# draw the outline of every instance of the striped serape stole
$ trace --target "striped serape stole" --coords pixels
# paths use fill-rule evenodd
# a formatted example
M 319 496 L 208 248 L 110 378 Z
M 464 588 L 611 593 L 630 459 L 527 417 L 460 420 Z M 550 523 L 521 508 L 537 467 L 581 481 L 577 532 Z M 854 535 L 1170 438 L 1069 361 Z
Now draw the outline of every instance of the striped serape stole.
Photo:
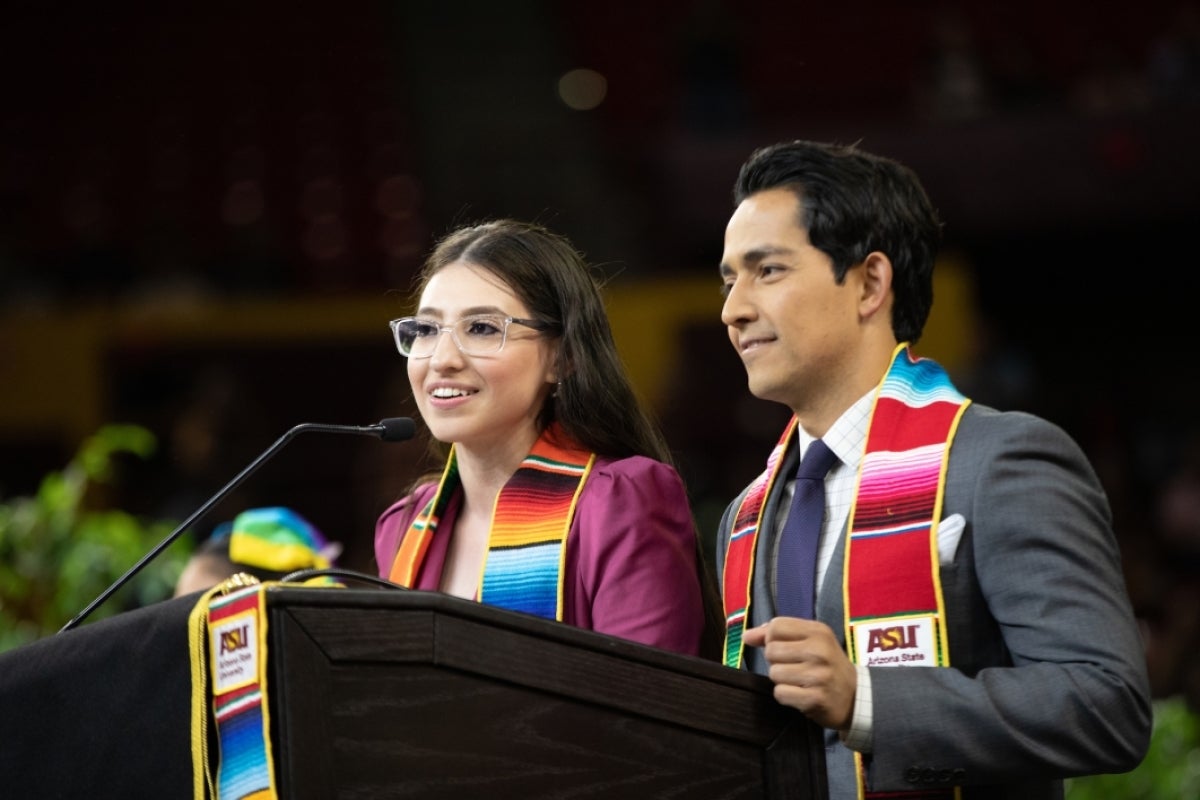
M 786 447 L 795 439 L 797 419 L 793 416 L 769 456 L 765 471 L 758 476 L 747 491 L 737 512 L 727 547 L 721 583 L 725 625 L 724 663 L 728 666 L 739 669 L 744 656 L 743 636 L 747 622 L 750 602 L 751 580 L 759 530 L 765 500 L 775 482 Z
M 236 577 L 204 593 L 189 617 L 189 643 L 192 660 L 192 719 L 193 788 L 195 800 L 276 800 L 277 794 L 270 740 L 270 723 L 267 704 L 267 620 L 264 594 L 268 584 L 254 583 L 243 586 Z M 208 749 L 208 713 L 210 699 L 219 747 L 215 779 Z
M 488 546 L 480 581 L 479 602 L 562 621 L 563 573 L 567 540 L 578 498 L 595 460 L 595 454 L 571 446 L 556 424 L 551 426 L 538 438 L 531 451 L 498 494 L 493 510 Z M 404 586 L 413 586 L 450 498 L 459 487 L 456 450 L 452 447 L 436 492 L 409 525 L 390 568 L 389 579 Z
M 559 445 L 544 434 L 498 494 L 493 512 L 487 552 L 480 584 L 480 602 L 561 621 L 563 616 L 563 586 L 566 543 L 579 495 L 595 461 L 595 453 Z
M 412 587 L 429 548 L 430 543 L 450 499 L 459 484 L 456 451 L 452 445 L 437 488 L 433 496 L 411 522 L 400 543 L 389 572 L 389 580 L 405 587 Z
M 873 408 L 853 506 L 850 511 L 843 586 L 846 614 L 846 641 L 851 660 L 870 667 L 949 666 L 949 655 L 937 543 L 937 523 L 941 516 L 950 443 L 969 400 L 958 392 L 941 366 L 932 360 L 913 357 L 904 343 L 894 351 L 892 365 L 882 382 Z M 885 794 L 906 799 L 958 797 L 958 789 Z M 856 753 L 860 797 L 884 797 L 866 790 L 862 755 Z

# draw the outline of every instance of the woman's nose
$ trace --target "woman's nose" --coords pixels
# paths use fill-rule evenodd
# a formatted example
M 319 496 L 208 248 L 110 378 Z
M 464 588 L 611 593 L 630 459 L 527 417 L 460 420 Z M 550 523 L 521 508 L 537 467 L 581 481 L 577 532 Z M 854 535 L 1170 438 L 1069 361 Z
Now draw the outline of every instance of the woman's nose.
M 436 367 L 461 363 L 462 359 L 462 354 L 452 333 L 449 329 L 442 329 L 439 333 L 433 352 L 430 357 L 431 365 Z

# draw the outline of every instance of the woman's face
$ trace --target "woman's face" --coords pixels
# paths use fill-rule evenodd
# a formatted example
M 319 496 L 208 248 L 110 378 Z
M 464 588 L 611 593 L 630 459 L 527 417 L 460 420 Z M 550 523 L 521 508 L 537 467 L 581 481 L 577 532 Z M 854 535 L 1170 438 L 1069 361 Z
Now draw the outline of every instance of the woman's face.
M 421 415 L 436 440 L 456 444 L 460 450 L 498 455 L 509 452 L 523 458 L 538 436 L 537 418 L 558 379 L 554 341 L 516 322 L 509 324 L 502 350 L 488 355 L 463 354 L 449 330 L 438 334 L 431 357 L 408 359 L 408 377 Z M 530 318 L 530 311 L 501 279 L 482 267 L 458 260 L 445 266 L 427 283 L 414 316 L 447 328 L 467 316 L 486 315 L 502 320 L 507 317 Z

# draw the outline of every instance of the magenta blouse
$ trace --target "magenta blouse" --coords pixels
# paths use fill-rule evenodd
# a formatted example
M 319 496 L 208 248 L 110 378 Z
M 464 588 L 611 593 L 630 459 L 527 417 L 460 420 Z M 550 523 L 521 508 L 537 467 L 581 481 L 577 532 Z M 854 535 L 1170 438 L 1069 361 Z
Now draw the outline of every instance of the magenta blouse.
M 696 561 L 695 529 L 682 480 L 672 467 L 646 457 L 638 456 L 617 460 L 597 459 L 580 495 L 566 545 L 563 622 L 680 653 L 698 656 L 705 617 Z M 437 486 L 430 482 L 388 508 L 376 522 L 375 551 L 379 574 L 387 579 L 400 542 L 414 516 L 430 499 Z M 437 591 L 462 497 L 460 490 L 451 498 L 417 576 L 416 589 Z

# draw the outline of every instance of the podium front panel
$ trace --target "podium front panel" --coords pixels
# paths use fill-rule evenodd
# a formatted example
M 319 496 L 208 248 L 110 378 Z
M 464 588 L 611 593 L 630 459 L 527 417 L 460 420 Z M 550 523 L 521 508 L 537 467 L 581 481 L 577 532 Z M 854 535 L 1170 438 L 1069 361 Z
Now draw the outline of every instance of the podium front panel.
M 283 796 L 293 798 L 419 798 L 433 800 L 487 796 L 534 798 L 826 798 L 822 732 L 801 715 L 774 702 L 769 680 L 714 663 L 435 593 L 281 587 L 268 593 L 271 678 L 268 682 L 278 775 Z

